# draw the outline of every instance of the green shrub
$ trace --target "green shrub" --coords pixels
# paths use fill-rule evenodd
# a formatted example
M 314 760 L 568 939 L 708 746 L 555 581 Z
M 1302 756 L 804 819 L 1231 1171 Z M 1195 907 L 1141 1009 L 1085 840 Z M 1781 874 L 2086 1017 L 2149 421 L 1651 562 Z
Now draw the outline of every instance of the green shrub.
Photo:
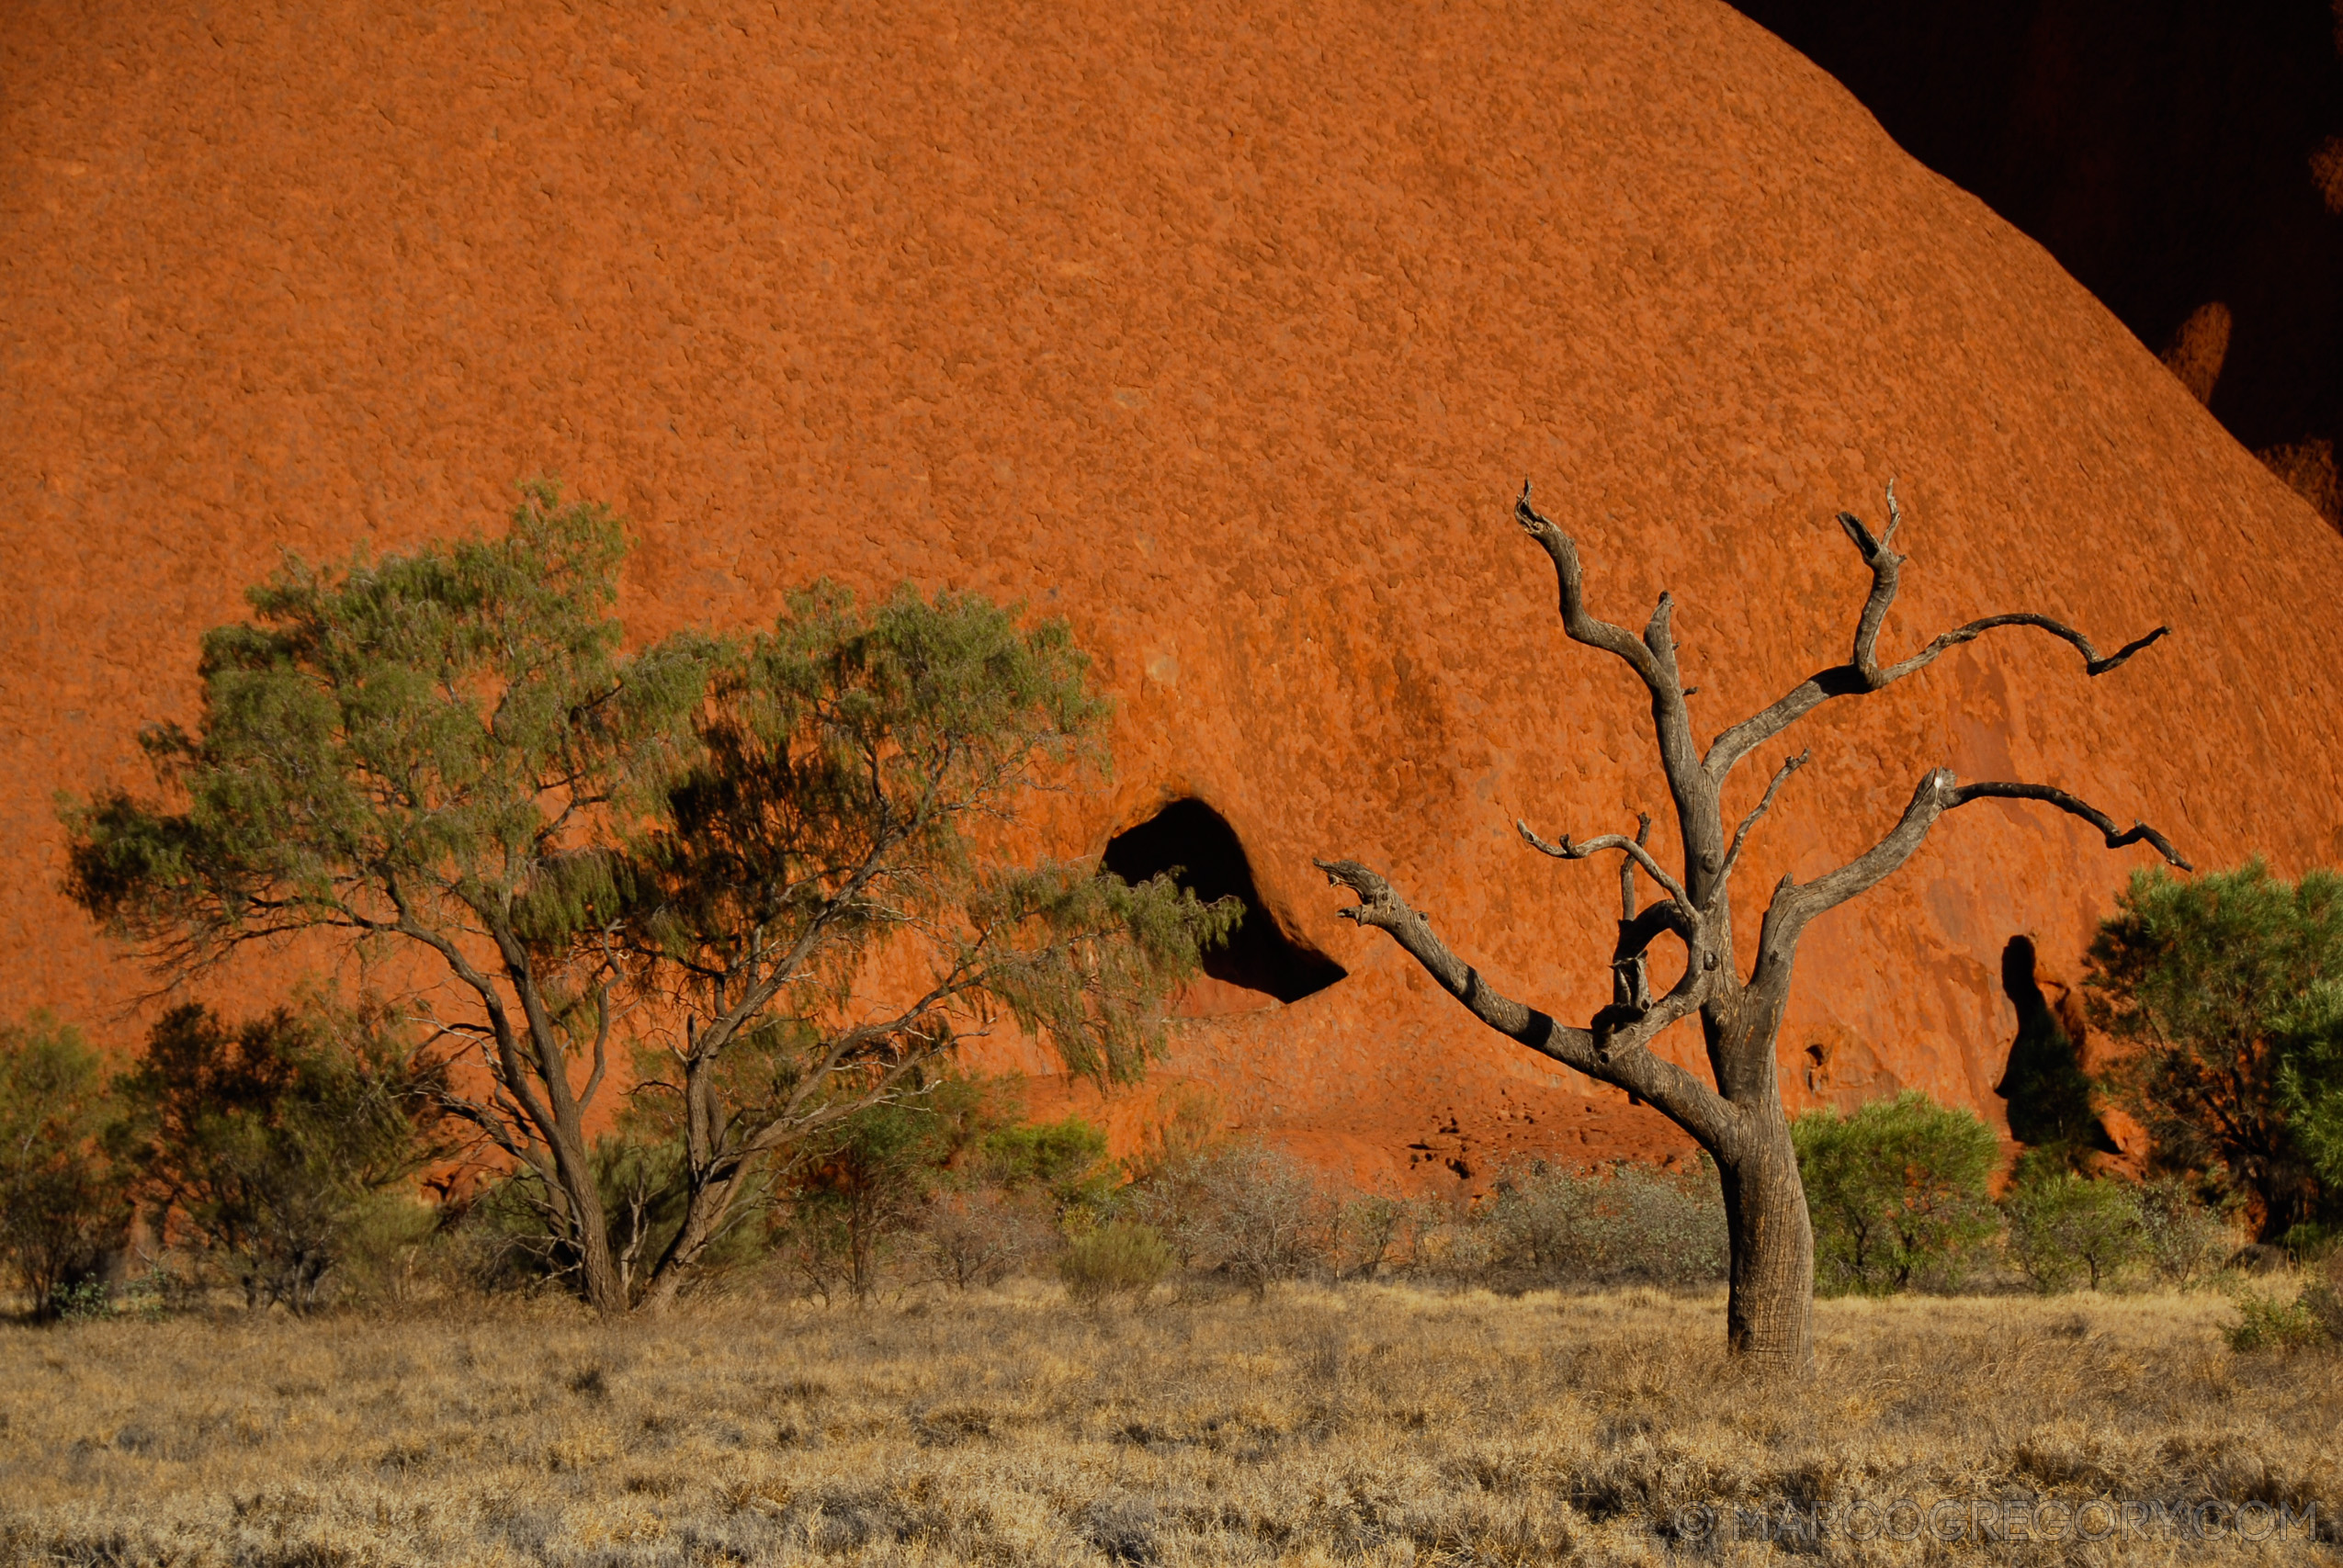
M 2168 1285 L 2188 1285 L 2215 1271 L 2235 1248 L 2235 1239 L 2224 1220 L 2200 1201 L 2190 1184 L 2178 1178 L 2166 1177 L 2149 1179 L 2132 1190 L 2147 1247 L 2148 1260 L 2159 1280 Z
M 2240 1350 L 2291 1349 L 2315 1346 L 2343 1346 L 2343 1249 L 2331 1249 L 2291 1302 L 2242 1292 L 2235 1297 L 2241 1318 L 2225 1331 L 2232 1348 Z
M 1062 1246 L 1064 1230 L 1088 1227 L 1114 1208 L 1122 1169 L 1109 1156 L 1105 1133 L 1074 1114 L 1054 1122 L 1015 1122 L 1002 1125 L 992 1111 L 997 1096 L 982 1087 L 962 1122 L 970 1149 L 942 1144 L 952 1159 L 913 1218 L 928 1278 L 956 1290 L 997 1283 L 1011 1273 L 1053 1256 Z
M 92 1290 L 102 1303 L 106 1292 L 94 1281 L 103 1253 L 121 1239 L 129 1219 L 124 1179 L 101 1145 L 113 1110 L 99 1061 L 73 1028 L 38 1014 L 26 1025 L 0 1029 L 0 1257 L 12 1269 L 40 1316 L 59 1315 L 85 1302 Z
M 377 1226 L 381 1205 L 450 1146 L 441 1136 L 443 1069 L 419 1055 L 395 1021 L 380 1009 L 315 1006 L 299 1014 L 284 1010 L 233 1029 L 192 1003 L 173 1010 L 155 1024 L 138 1063 L 116 1085 L 128 1113 L 113 1138 L 167 1233 L 187 1235 L 241 1288 L 250 1307 L 279 1303 L 299 1313 L 322 1302 Z
M 2011 1257 L 2041 1293 L 2062 1293 L 2086 1282 L 2094 1292 L 2113 1285 L 2150 1262 L 2152 1248 L 2135 1189 L 2111 1179 L 2085 1178 L 2066 1169 L 2024 1171 L 2002 1201 Z
M 2224 1330 L 2230 1348 L 2240 1352 L 2298 1349 L 2326 1342 L 2331 1337 L 2306 1292 L 2291 1301 L 2243 1292 L 2236 1298 L 2240 1319 Z
M 1070 1115 L 1054 1123 L 1017 1122 L 985 1134 L 976 1173 L 979 1179 L 1010 1193 L 1042 1192 L 1059 1215 L 1103 1213 L 1111 1202 L 1118 1184 L 1118 1168 L 1109 1157 L 1105 1133 L 1077 1116 Z
M 965 1078 L 946 1077 L 913 1095 L 867 1104 L 832 1123 L 794 1183 L 793 1204 L 802 1258 L 808 1247 L 834 1253 L 845 1284 L 859 1302 L 877 1292 L 883 1266 L 900 1238 L 917 1224 L 926 1204 L 946 1182 L 948 1164 L 974 1134 L 984 1100 L 983 1087 Z
M 1174 1258 L 1171 1247 L 1152 1226 L 1133 1221 L 1113 1219 L 1074 1235 L 1058 1266 L 1070 1300 L 1086 1306 L 1100 1305 L 1118 1295 L 1137 1300 L 1144 1297 L 1172 1269 Z
M 1999 1156 L 1998 1140 L 1972 1112 L 1939 1106 L 1919 1091 L 1908 1091 L 1893 1101 L 1874 1102 L 1844 1118 L 1827 1109 L 1802 1114 L 1791 1126 L 1815 1235 L 1817 1290 L 1822 1293 L 1885 1294 L 1910 1288 L 1951 1290 L 1964 1280 L 1980 1246 L 1996 1234 L 1999 1223 L 1987 1195 L 1987 1180 Z

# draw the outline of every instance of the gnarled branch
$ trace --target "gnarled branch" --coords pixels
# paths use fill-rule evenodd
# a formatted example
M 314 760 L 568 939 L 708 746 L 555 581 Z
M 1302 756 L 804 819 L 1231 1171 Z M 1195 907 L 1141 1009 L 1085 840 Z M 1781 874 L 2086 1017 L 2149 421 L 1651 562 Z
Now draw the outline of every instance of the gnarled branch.
M 1688 920 L 1697 920 L 1697 914 L 1688 894 L 1678 880 L 1665 870 L 1645 847 L 1641 836 L 1633 840 L 1620 834 L 1606 834 L 1583 841 L 1575 841 L 1566 833 L 1558 843 L 1548 842 L 1522 820 L 1516 819 L 1517 831 L 1525 841 L 1542 852 L 1562 860 L 1580 860 L 1606 851 L 1622 850 L 1635 863 L 1639 863 L 1681 909 Z
M 2004 626 L 2024 626 L 2043 630 L 2070 644 L 2084 657 L 2087 675 L 2096 678 L 2119 667 L 2170 632 L 2163 625 L 2103 657 L 2086 635 L 2051 617 L 2028 611 L 1989 615 L 1943 633 L 1915 654 L 1885 668 L 1876 661 L 1875 646 L 1884 620 L 1896 595 L 1900 568 L 1907 558 L 1889 547 L 1901 517 L 1891 481 L 1888 491 L 1891 522 L 1885 536 L 1876 538 L 1856 515 L 1842 511 L 1837 518 L 1873 575 L 1872 587 L 1858 619 L 1850 661 L 1817 672 L 1764 709 L 1717 736 L 1703 762 L 1710 778 L 1720 784 L 1748 753 L 1833 696 L 1874 693 L 1928 666 L 1943 653 Z
M 2157 851 L 2171 865 L 2185 871 L 2193 871 L 2192 863 L 2179 853 L 2165 834 L 2136 819 L 2130 829 L 2119 830 L 2111 818 L 2076 795 L 2052 786 L 2020 783 L 1983 781 L 1957 787 L 1945 809 L 1952 809 L 1975 799 L 1995 798 L 2042 801 L 2084 820 L 2100 830 L 2109 850 L 2144 841 Z
M 1809 749 L 1784 760 L 1769 784 L 1760 803 L 1738 825 L 1723 863 L 1718 871 L 1713 897 L 1727 885 L 1745 842 L 1755 825 L 1769 810 L 1777 794 L 1791 774 L 1811 761 L 1811 752 Z
M 1632 920 L 1638 913 L 1635 889 L 1635 862 L 1633 857 L 1623 857 L 1619 871 L 1622 899 L 1621 918 L 1623 921 Z M 1653 819 L 1647 812 L 1637 811 L 1638 827 L 1634 840 L 1637 846 L 1647 846 Z
M 1556 573 L 1560 611 L 1567 634 L 1575 641 L 1611 653 L 1628 664 L 1655 694 L 1666 690 L 1681 699 L 1681 694 L 1649 643 L 1655 634 L 1665 638 L 1669 601 L 1664 594 L 1643 641 L 1621 627 L 1595 617 L 1585 608 L 1582 569 L 1573 539 L 1557 525 L 1536 512 L 1530 503 L 1531 485 L 1527 479 L 1514 507 L 1515 521 L 1552 558 Z
M 1551 1018 L 1496 992 L 1432 931 L 1427 920 L 1380 874 L 1354 861 L 1313 861 L 1332 885 L 1348 887 L 1359 902 L 1338 912 L 1359 926 L 1386 931 L 1485 1024 L 1533 1048 L 1556 1055 L 1557 1036 L 1578 1035 L 1580 1045 L 1572 1054 L 1592 1058 L 1592 1036 L 1556 1023 Z
M 2119 830 L 2113 819 L 2072 794 L 2048 785 L 1986 781 L 1960 786 L 1950 769 L 1937 769 L 1923 776 L 1896 825 L 1867 852 L 1816 881 L 1800 885 L 1784 876 L 1766 914 L 1760 940 L 1760 966 L 1777 962 L 1785 964 L 1804 927 L 1818 915 L 1871 888 L 1911 858 L 1942 813 L 1980 798 L 2043 800 L 2099 828 L 2111 849 L 2145 840 L 2179 868 L 2192 869 L 2160 831 L 2137 822 L 2130 830 Z
M 1650 1007 L 1646 953 L 1651 938 L 1632 941 L 1637 912 L 1635 883 L 1636 860 L 1624 854 L 1619 868 L 1621 904 L 1619 931 L 1612 964 L 1613 976 L 1613 1006 L 1642 1010 Z M 1648 813 L 1639 811 L 1637 830 L 1634 841 L 1638 846 L 1647 846 L 1653 819 Z
M 1739 1112 L 1709 1087 L 1681 1067 L 1643 1048 L 1650 1037 L 1698 1008 L 1708 976 L 1696 964 L 1669 996 L 1636 1021 L 1605 1032 L 1625 1037 L 1605 1051 L 1592 1032 L 1573 1028 L 1499 993 L 1433 933 L 1429 924 L 1382 875 L 1354 861 L 1314 861 L 1332 885 L 1350 888 L 1359 901 L 1339 912 L 1361 926 L 1384 931 L 1484 1023 L 1557 1062 L 1640 1097 L 1711 1147 L 1722 1147 L 1737 1135 Z

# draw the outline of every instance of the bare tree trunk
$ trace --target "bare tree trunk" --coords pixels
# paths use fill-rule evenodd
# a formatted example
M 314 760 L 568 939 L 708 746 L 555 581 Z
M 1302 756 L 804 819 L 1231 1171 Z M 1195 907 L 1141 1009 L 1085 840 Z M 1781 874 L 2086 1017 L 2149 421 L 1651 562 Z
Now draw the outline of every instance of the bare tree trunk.
M 609 1024 L 606 1008 L 596 1032 L 592 1070 L 583 1093 L 572 1087 L 562 1043 L 526 951 L 504 929 L 497 932 L 509 979 L 520 1002 L 544 1101 L 531 1107 L 534 1119 L 543 1126 L 568 1206 L 572 1235 L 579 1251 L 582 1290 L 588 1305 L 604 1316 L 623 1315 L 629 1308 L 628 1286 L 612 1251 L 607 1216 L 596 1179 L 585 1127 L 585 1111 L 603 1077 Z
M 595 1313 L 607 1316 L 623 1315 L 628 1310 L 627 1293 L 611 1251 L 607 1221 L 583 1137 L 574 1129 L 560 1126 L 552 1145 L 557 1171 L 568 1205 L 572 1236 L 579 1256 L 582 1294 Z
M 685 1217 L 676 1235 L 654 1266 L 642 1304 L 655 1314 L 664 1314 L 673 1305 L 685 1280 L 722 1227 L 741 1179 L 738 1174 L 712 1180 L 702 1179 L 702 1172 L 688 1173 L 693 1183 L 687 1195 Z
M 1808 885 L 1783 878 L 1765 912 L 1755 959 L 1745 978 L 1736 953 L 1729 882 L 1748 837 L 1807 754 L 1788 757 L 1728 839 L 1721 798 L 1735 766 L 1827 700 L 1876 692 L 1988 631 L 2012 626 L 2043 630 L 2077 649 L 2092 677 L 2111 671 L 2166 634 L 2162 626 L 2103 659 L 2082 634 L 2032 612 L 1990 616 L 1945 632 L 1911 657 L 1883 668 L 1874 654 L 1904 559 L 1889 547 L 1901 519 L 1890 484 L 1888 530 L 1877 538 L 1850 513 L 1837 519 L 1873 577 L 1846 663 L 1817 671 L 1761 711 L 1715 735 L 1704 752 L 1696 740 L 1672 632 L 1672 600 L 1663 592 L 1641 637 L 1591 616 L 1584 604 L 1582 569 L 1571 537 L 1530 507 L 1526 484 L 1514 520 L 1546 551 L 1556 569 L 1563 628 L 1572 641 L 1611 654 L 1632 671 L 1648 692 L 1654 737 L 1680 829 L 1681 865 L 1673 874 L 1649 852 L 1647 815 L 1635 834 L 1550 842 L 1517 823 L 1527 844 L 1562 861 L 1622 852 L 1618 938 L 1611 958 L 1613 1001 L 1579 1030 L 1502 995 L 1449 948 L 1384 876 L 1353 861 L 1318 861 L 1330 880 L 1357 895 L 1344 917 L 1387 932 L 1484 1023 L 1527 1047 L 1651 1104 L 1709 1151 L 1719 1166 L 1730 1243 L 1729 1350 L 1760 1363 L 1801 1371 L 1812 1362 L 1813 1236 L 1773 1054 L 1799 937 L 1813 919 L 1865 891 L 1904 864 L 1943 813 L 1979 797 L 2042 801 L 2091 823 L 2111 849 L 2144 840 L 2185 870 L 2188 864 L 2158 832 L 2139 823 L 2125 830 L 2080 798 L 2047 785 L 1994 781 L 1960 785 L 1947 770 L 1926 774 L 1898 822 L 1870 851 Z M 1701 1016 L 1713 1082 L 1706 1082 L 1649 1049 L 1663 1031 L 1696 1012 Z M 1683 974 L 1662 996 L 1652 995 L 1648 951 L 1663 936 L 1685 948 Z M 1639 868 L 1665 895 L 1639 908 L 1635 878 Z
M 718 1052 L 703 1036 L 684 1060 L 685 1213 L 675 1235 L 653 1266 L 644 1302 L 653 1314 L 664 1314 L 673 1305 L 684 1280 L 723 1228 L 744 1183 L 750 1179 L 753 1146 L 748 1154 L 729 1146 L 730 1123 L 717 1089 Z
M 487 1105 L 456 1099 L 449 1107 L 480 1126 L 507 1152 L 530 1166 L 548 1189 L 547 1207 L 578 1254 L 581 1294 L 603 1316 L 621 1315 L 628 1310 L 628 1287 L 612 1254 L 608 1226 L 585 1132 L 585 1112 L 604 1078 L 611 1015 L 602 1007 L 592 1047 L 592 1066 L 583 1091 L 572 1085 L 562 1038 L 529 953 L 501 916 L 483 909 L 496 944 L 504 977 L 521 1015 L 517 1023 L 503 992 L 453 942 L 411 927 L 405 929 L 439 953 L 460 981 L 481 998 L 491 1027 L 481 1052 L 498 1095 Z
M 1733 1164 L 1719 1163 L 1730 1250 L 1726 1336 L 1730 1352 L 1795 1370 L 1812 1361 L 1813 1236 L 1787 1121 L 1777 1102 L 1771 1117 L 1753 1119 L 1747 1147 Z

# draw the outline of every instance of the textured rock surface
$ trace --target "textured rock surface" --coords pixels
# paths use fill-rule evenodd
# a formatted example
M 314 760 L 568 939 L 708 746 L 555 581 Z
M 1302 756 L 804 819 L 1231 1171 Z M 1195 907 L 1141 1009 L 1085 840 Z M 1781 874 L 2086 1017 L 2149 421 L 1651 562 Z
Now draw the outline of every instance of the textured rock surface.
M 1631 682 L 1557 634 L 1549 574 L 1504 514 L 1523 473 L 1581 538 L 1597 608 L 1635 624 L 1671 587 L 1698 716 L 1719 727 L 1842 652 L 1862 576 L 1829 516 L 1902 475 L 1911 560 L 1889 648 L 1989 609 L 2049 609 L 2111 642 L 2169 620 L 2169 642 L 2098 682 L 2046 638 L 1975 645 L 1893 694 L 1808 725 L 1816 759 L 1777 806 L 1739 885 L 1821 871 L 1886 827 L 1925 767 L 2051 781 L 2162 825 L 2203 864 L 2262 851 L 2287 868 L 2337 854 L 2340 541 L 2038 247 L 1898 150 L 1839 85 L 1738 14 L 1705 0 L 1511 7 L 688 5 L 668 10 L 267 6 L 196 11 L 23 0 L 1 20 L 0 515 L 10 554 L 0 630 L 0 1010 L 46 1003 L 104 1026 L 139 984 L 62 901 L 51 795 L 127 773 L 136 723 L 189 712 L 194 641 L 287 547 L 326 557 L 497 523 L 515 477 L 549 468 L 630 513 L 640 536 L 624 610 L 643 635 L 695 619 L 748 623 L 811 575 L 976 587 L 1070 615 L 1122 704 L 1113 783 L 1069 802 L 1055 840 L 1092 851 L 1174 795 L 1201 795 L 1235 825 L 1271 908 L 1350 976 L 1289 1007 L 1197 1009 L 1172 1071 L 1213 1085 L 1231 1116 L 1365 1169 L 1482 1169 L 1506 1147 L 1655 1148 L 1658 1121 L 1486 1038 L 1382 944 L 1343 926 L 1307 857 L 1339 851 L 1387 868 L 1505 987 L 1581 1018 L 1603 998 L 1613 876 L 1531 856 L 1509 825 L 1605 831 L 1661 803 Z M 1783 1049 L 1798 1095 L 1915 1086 L 1988 1112 L 2013 1024 L 1999 954 L 2021 932 L 2059 978 L 2142 849 L 2112 854 L 2067 819 L 1988 804 L 1954 817 L 1895 882 L 1815 929 Z

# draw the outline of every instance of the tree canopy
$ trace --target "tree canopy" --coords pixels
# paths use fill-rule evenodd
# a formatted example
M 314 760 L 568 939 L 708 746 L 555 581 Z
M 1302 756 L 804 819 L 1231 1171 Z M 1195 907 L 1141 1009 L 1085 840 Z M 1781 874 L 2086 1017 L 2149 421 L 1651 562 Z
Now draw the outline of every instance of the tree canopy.
M 2111 1074 L 2121 1094 L 2151 1132 L 2160 1164 L 2200 1179 L 2250 1209 L 2264 1238 L 2274 1241 L 2317 1213 L 2328 1194 L 2320 1184 L 2313 1139 L 2343 1099 L 2331 998 L 2343 975 L 2343 876 L 2315 869 L 2290 885 L 2257 861 L 2231 871 L 2181 880 L 2157 870 L 2135 874 L 2090 949 L 2088 978 L 2096 1021 L 2140 1049 Z M 2299 1125 L 2288 1107 L 2290 1098 L 2306 1117 Z

